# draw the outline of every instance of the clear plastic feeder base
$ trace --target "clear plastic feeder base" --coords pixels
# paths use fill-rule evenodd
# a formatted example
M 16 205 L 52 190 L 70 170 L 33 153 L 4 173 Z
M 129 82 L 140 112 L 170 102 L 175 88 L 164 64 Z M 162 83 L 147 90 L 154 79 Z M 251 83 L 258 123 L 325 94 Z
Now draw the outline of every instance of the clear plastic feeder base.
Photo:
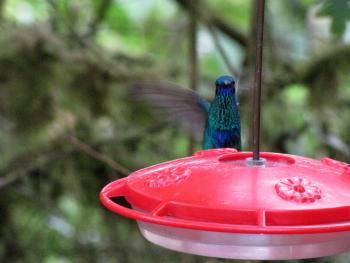
M 313 234 L 242 234 L 215 232 L 185 229 L 154 224 L 145 222 L 137 221 L 142 234 L 149 241 L 160 246 L 173 250 L 197 255 L 222 258 L 272 260 L 281 260 L 322 257 L 342 253 L 350 250 L 350 231 L 346 232 L 323 233 Z

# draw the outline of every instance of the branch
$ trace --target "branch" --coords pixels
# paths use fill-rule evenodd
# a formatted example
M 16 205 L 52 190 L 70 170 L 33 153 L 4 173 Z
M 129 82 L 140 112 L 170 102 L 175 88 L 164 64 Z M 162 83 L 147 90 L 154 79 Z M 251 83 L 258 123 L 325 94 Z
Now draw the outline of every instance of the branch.
M 215 16 L 216 17 L 212 17 L 211 21 L 214 26 L 223 33 L 230 38 L 238 42 L 241 46 L 246 47 L 248 46 L 248 40 L 247 38 L 242 32 L 230 25 L 220 18 Z
M 4 9 L 6 2 L 6 0 L 0 0 L 0 22 L 3 18 Z
M 246 47 L 248 46 L 248 39 L 242 32 L 231 25 L 230 25 L 218 16 L 214 14 L 212 10 L 208 10 L 208 8 L 203 9 L 203 2 L 201 2 L 201 10 L 193 8 L 191 0 L 175 0 L 185 11 L 190 12 L 195 12 L 199 19 L 200 19 L 206 24 L 210 24 L 226 35 L 228 37 L 240 44 L 241 46 Z M 212 14 L 213 15 L 208 15 L 208 14 Z
M 3 188 L 17 180 L 22 174 L 23 173 L 17 172 L 12 172 L 6 175 L 1 177 L 0 180 L 0 189 Z
M 326 66 L 335 67 L 340 67 L 340 65 L 350 65 L 349 61 L 350 53 L 350 45 L 345 45 L 333 49 L 329 52 L 325 52 L 322 56 L 317 57 L 310 62 L 299 74 L 300 82 L 307 83 L 311 81 L 316 78 L 318 78 L 319 74 L 324 74 L 322 69 Z
M 340 138 L 333 134 L 327 134 L 326 136 L 325 134 L 323 139 L 326 145 L 337 151 L 343 155 L 347 158 L 349 158 L 350 156 L 350 146 L 341 140 Z
M 39 166 L 47 165 L 47 164 L 56 160 L 61 157 L 65 156 L 67 153 L 58 154 L 48 150 L 41 152 L 36 152 L 20 156 L 11 162 L 11 164 L 0 173 L 5 175 L 0 176 L 0 189 L 1 189 L 13 183 L 21 177 L 25 175 L 29 175 L 31 171 L 35 169 Z
M 282 88 L 288 85 L 295 83 L 301 83 L 308 84 L 319 77 L 324 73 L 324 68 L 329 67 L 331 68 L 336 66 L 339 67 L 342 65 L 346 65 L 350 66 L 348 59 L 350 56 L 350 45 L 345 45 L 333 49 L 333 50 L 324 53 L 323 55 L 310 60 L 304 67 L 299 67 L 297 71 L 289 67 L 285 69 L 287 73 L 283 74 L 279 74 L 278 77 L 266 82 L 266 84 Z
M 218 37 L 217 33 L 213 27 L 209 25 L 208 27 L 209 31 L 212 36 L 214 43 L 224 62 L 224 63 L 226 66 L 231 75 L 235 77 L 237 79 L 239 79 L 240 74 L 241 75 L 239 70 L 234 67 L 230 61 L 227 54 L 225 50 L 221 44 Z
M 188 6 L 188 11 L 190 19 L 190 25 L 193 27 L 194 22 L 192 21 L 197 21 L 198 16 L 201 14 L 202 19 L 205 23 L 208 29 L 208 30 L 212 37 L 214 44 L 222 58 L 224 63 L 231 75 L 237 78 L 237 80 L 240 75 L 240 72 L 233 66 L 228 57 L 225 50 L 221 44 L 218 36 L 216 32 L 217 28 L 213 22 L 209 20 L 207 16 L 200 12 L 202 11 L 198 9 L 198 0 L 188 0 L 184 2 L 187 2 Z M 190 42 L 193 42 L 192 38 L 191 40 L 191 35 L 195 35 L 194 34 L 190 34 Z M 221 21 L 218 22 L 221 23 Z
M 102 0 L 100 5 L 97 10 L 96 14 L 94 18 L 90 24 L 89 29 L 85 36 L 86 37 L 91 37 L 95 35 L 97 31 L 99 25 L 104 19 L 109 7 L 112 2 L 112 0 Z
M 0 189 L 4 188 L 20 179 L 21 177 L 30 175 L 30 172 L 35 169 L 45 166 L 57 161 L 58 159 L 66 157 L 73 153 L 77 150 L 84 152 L 96 159 L 106 164 L 111 167 L 115 170 L 120 174 L 125 176 L 131 173 L 128 169 L 117 163 L 108 157 L 96 151 L 90 146 L 85 144 L 75 137 L 72 136 L 68 138 L 72 145 L 75 146 L 75 149 L 70 149 L 56 153 L 52 148 L 45 149 L 38 152 L 31 152 L 31 153 L 22 155 L 16 158 L 4 169 L 0 171 Z
M 49 23 L 51 27 L 52 31 L 58 33 L 61 23 L 66 29 L 62 32 L 66 33 L 65 31 L 67 30 L 67 35 L 63 35 L 66 36 L 69 41 L 75 42 L 82 46 L 84 45 L 81 40 L 80 36 L 75 27 L 76 27 L 76 23 L 77 17 L 76 10 L 73 10 L 71 5 L 68 5 L 63 11 L 62 9 L 56 0 L 47 0 L 47 2 L 51 10 L 49 19 Z
M 54 0 L 47 0 L 47 2 L 49 6 L 52 10 L 49 9 L 49 23 L 53 32 L 57 32 L 58 28 L 58 20 L 60 19 L 59 16 L 59 12 L 58 3 Z
M 100 161 L 106 164 L 122 175 L 125 176 L 129 175 L 131 172 L 130 170 L 126 168 L 122 165 L 113 160 L 107 156 L 95 150 L 90 146 L 84 143 L 78 139 L 78 138 L 71 135 L 71 136 L 68 137 L 69 142 L 77 148 L 83 152 L 84 152 L 95 159 Z

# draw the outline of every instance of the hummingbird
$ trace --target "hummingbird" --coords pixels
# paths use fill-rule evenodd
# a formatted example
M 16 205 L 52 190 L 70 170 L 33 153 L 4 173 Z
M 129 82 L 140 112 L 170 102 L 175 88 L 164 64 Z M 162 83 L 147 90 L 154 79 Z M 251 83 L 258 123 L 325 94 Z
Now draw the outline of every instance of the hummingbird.
M 202 145 L 203 149 L 224 148 L 234 148 L 241 151 L 241 127 L 238 100 L 236 92 L 235 81 L 231 76 L 224 75 L 217 78 L 215 82 L 215 98 L 210 102 L 195 92 L 177 85 L 165 83 L 153 82 L 143 82 L 135 84 L 133 90 L 134 97 L 138 100 L 144 101 L 156 108 L 166 113 L 168 120 L 195 136 L 199 135 L 203 136 Z

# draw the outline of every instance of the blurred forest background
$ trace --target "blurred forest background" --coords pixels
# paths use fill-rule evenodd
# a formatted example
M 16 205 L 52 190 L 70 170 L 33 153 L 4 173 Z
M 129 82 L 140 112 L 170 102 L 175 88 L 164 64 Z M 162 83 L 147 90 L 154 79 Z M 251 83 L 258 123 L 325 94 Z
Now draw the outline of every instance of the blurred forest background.
M 0 0 L 0 255 L 0 262 L 56 263 L 81 262 L 177 262 L 181 263 L 204 262 L 238 262 L 181 254 L 152 245 L 141 237 L 135 222 L 112 214 L 102 207 L 98 199 L 99 192 L 106 183 L 127 175 L 134 170 L 160 162 L 188 155 L 191 150 L 200 148 L 199 140 L 192 139 L 175 127 L 168 126 L 163 119 L 147 111 L 128 97 L 128 90 L 132 81 L 145 79 L 169 81 L 193 88 L 206 97 L 213 97 L 215 78 L 222 74 L 234 75 L 238 81 L 243 123 L 243 149 L 249 150 L 249 131 L 251 119 L 251 92 L 254 63 L 254 0 L 20 0 Z M 264 60 L 262 134 L 262 150 L 285 152 L 317 158 L 326 156 L 349 162 L 350 124 L 350 0 L 267 0 Z M 303 261 L 308 262 L 350 262 L 350 253 L 337 256 Z

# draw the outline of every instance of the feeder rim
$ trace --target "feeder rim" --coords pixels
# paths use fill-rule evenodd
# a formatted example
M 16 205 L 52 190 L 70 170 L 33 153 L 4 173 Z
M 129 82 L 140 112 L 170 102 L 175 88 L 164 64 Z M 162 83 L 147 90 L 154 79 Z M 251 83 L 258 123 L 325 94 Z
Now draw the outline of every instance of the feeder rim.
M 350 231 L 350 222 L 322 224 L 314 225 L 272 226 L 265 225 L 265 214 L 266 210 L 262 209 L 258 211 L 259 221 L 259 225 L 242 225 L 219 223 L 180 219 L 161 216 L 162 209 L 169 204 L 181 204 L 180 202 L 174 201 L 164 201 L 152 211 L 148 212 L 143 212 L 125 207 L 114 202 L 111 198 L 116 197 L 125 197 L 126 184 L 127 178 L 123 178 L 110 183 L 103 188 L 100 194 L 100 199 L 103 205 L 109 210 L 113 212 L 129 218 L 142 221 L 166 226 L 189 229 L 216 232 L 235 233 L 258 234 L 299 234 L 322 233 L 330 233 L 335 232 Z

